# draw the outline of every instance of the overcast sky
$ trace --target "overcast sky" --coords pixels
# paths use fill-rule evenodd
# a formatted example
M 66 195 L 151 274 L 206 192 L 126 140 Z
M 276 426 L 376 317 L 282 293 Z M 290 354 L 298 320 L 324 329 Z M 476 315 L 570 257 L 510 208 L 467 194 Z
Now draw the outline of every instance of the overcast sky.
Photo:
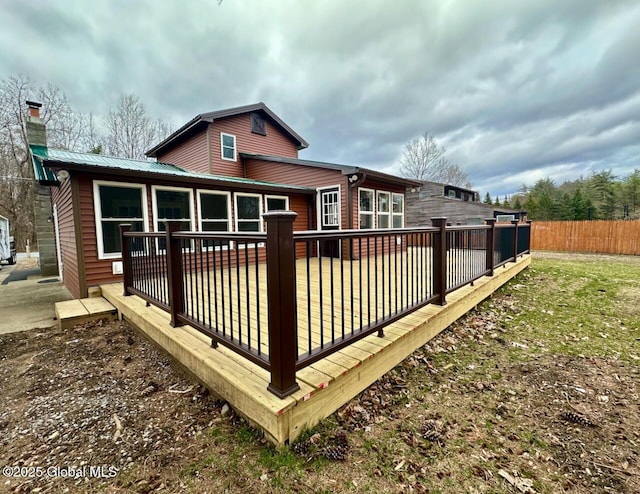
M 168 121 L 176 128 L 201 112 L 263 101 L 311 144 L 299 157 L 369 167 L 399 174 L 398 161 L 405 142 L 427 131 L 446 147 L 448 157 L 466 169 L 475 188 L 493 195 L 516 192 L 521 185 L 549 176 L 559 183 L 606 168 L 621 177 L 640 167 L 640 3 L 636 0 L 425 1 L 285 0 L 140 0 L 0 0 L 0 79 L 23 73 L 37 82 L 54 83 L 64 91 L 77 111 L 104 114 L 123 93 L 137 93 L 153 117 Z

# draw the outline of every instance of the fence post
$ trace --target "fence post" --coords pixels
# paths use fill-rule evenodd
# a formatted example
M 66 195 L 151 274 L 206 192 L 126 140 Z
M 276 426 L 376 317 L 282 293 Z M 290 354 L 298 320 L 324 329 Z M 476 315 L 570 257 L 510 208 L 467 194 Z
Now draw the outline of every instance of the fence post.
M 129 287 L 131 287 L 133 283 L 133 279 L 131 259 L 131 251 L 129 238 L 123 235 L 131 230 L 131 224 L 120 224 L 119 227 L 120 231 L 123 273 L 123 280 L 124 288 L 123 295 L 126 296 L 132 295 L 129 291 Z
M 267 282 L 269 350 L 271 381 L 267 389 L 281 399 L 300 389 L 296 379 L 297 333 L 296 281 L 295 274 L 295 244 L 293 236 L 293 223 L 298 214 L 292 211 L 276 211 L 262 214 L 267 226 L 266 254 L 267 268 Z
M 433 245 L 434 273 L 434 290 L 438 295 L 438 299 L 437 303 L 440 305 L 446 305 L 446 301 L 447 261 L 447 240 L 446 227 L 447 225 L 446 218 L 431 218 L 432 225 L 440 230 L 436 235 L 436 240 Z
M 514 238 L 513 257 L 515 263 L 517 261 L 518 253 L 518 228 L 519 220 L 511 220 L 511 224 L 514 225 Z
M 495 249 L 495 230 L 496 218 L 488 218 L 484 221 L 491 227 L 487 230 L 486 249 L 486 268 L 489 272 L 488 271 L 488 276 L 494 276 Z
M 166 234 L 165 239 L 166 244 L 165 247 L 166 250 L 168 298 L 169 302 L 171 319 L 170 323 L 172 327 L 180 326 L 176 317 L 184 311 L 183 301 L 184 301 L 183 287 L 182 264 L 182 252 L 180 239 L 172 235 L 181 228 L 181 221 L 174 221 L 165 221 Z

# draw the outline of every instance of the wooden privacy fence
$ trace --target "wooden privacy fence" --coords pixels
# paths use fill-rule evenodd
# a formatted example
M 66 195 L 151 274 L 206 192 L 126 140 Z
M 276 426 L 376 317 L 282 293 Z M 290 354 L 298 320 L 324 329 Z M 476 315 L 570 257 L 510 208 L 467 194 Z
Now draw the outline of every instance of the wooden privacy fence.
M 532 237 L 531 244 L 531 250 L 542 250 L 576 252 L 640 255 L 640 220 L 598 221 L 561 221 L 533 222 L 531 232 Z
M 530 223 L 496 224 L 495 219 L 488 219 L 486 225 L 447 226 L 445 218 L 432 218 L 433 227 L 371 230 L 293 231 L 294 211 L 279 211 L 264 214 L 268 233 L 202 232 L 183 232 L 179 221 L 167 221 L 165 232 L 147 233 L 130 231 L 130 225 L 121 225 L 124 295 L 136 295 L 170 313 L 172 326 L 190 325 L 211 339 L 212 346 L 223 345 L 271 373 L 270 391 L 281 398 L 299 390 L 296 380 L 297 371 L 377 331 L 381 334 L 385 326 L 430 303 L 445 305 L 447 294 L 485 275 L 493 275 L 495 269 L 530 251 Z

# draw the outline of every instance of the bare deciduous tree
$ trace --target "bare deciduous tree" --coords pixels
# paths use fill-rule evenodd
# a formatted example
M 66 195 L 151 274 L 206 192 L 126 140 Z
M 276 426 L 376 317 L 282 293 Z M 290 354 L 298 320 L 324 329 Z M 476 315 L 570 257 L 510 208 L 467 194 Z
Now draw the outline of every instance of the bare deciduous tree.
M 106 141 L 107 151 L 110 155 L 139 159 L 145 158 L 144 152 L 168 135 L 170 131 L 169 126 L 161 120 L 155 121 L 148 117 L 145 106 L 135 94 L 122 95 L 116 108 L 109 111 L 106 119 L 107 137 Z
M 43 103 L 42 117 L 47 127 L 48 144 L 52 147 L 80 151 L 87 151 L 98 143 L 92 116 L 86 116 L 73 111 L 65 94 L 53 85 L 38 87 L 26 76 L 11 76 L 0 82 L 0 214 L 9 218 L 18 248 L 23 249 L 27 240 L 35 241 L 35 222 L 33 206 L 33 171 L 27 148 L 26 122 L 27 116 L 26 100 L 36 100 Z
M 404 176 L 424 181 L 431 181 L 444 183 L 466 187 L 471 187 L 467 173 L 458 165 L 449 162 L 445 155 L 446 149 L 438 144 L 433 136 L 428 133 L 426 133 L 421 136 L 413 139 L 406 144 L 400 161 L 401 165 L 401 172 Z

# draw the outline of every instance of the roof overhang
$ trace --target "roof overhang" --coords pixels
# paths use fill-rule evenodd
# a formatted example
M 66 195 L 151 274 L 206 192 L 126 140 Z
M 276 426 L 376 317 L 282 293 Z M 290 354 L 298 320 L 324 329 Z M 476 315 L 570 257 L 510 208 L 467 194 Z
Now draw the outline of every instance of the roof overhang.
M 314 167 L 329 170 L 334 170 L 339 172 L 346 176 L 357 174 L 364 174 L 369 179 L 376 180 L 406 187 L 419 187 L 423 182 L 414 179 L 410 179 L 393 175 L 370 169 L 356 166 L 343 165 L 331 163 L 276 156 L 263 155 L 248 153 L 240 153 L 240 156 L 245 159 L 253 159 L 272 162 L 302 166 Z
M 45 147 L 42 154 L 32 146 L 34 167 L 37 165 L 41 169 L 39 182 L 44 185 L 59 185 L 55 172 L 63 169 L 74 174 L 81 174 L 107 176 L 112 176 L 120 180 L 126 180 L 137 179 L 149 182 L 158 181 L 182 184 L 195 184 L 204 186 L 245 191 L 291 193 L 307 195 L 315 195 L 315 188 L 265 182 L 234 177 L 214 176 L 206 176 L 206 174 L 193 173 L 184 171 L 180 174 L 149 170 L 121 168 L 96 164 L 81 163 L 59 159 L 52 159 L 47 157 Z

